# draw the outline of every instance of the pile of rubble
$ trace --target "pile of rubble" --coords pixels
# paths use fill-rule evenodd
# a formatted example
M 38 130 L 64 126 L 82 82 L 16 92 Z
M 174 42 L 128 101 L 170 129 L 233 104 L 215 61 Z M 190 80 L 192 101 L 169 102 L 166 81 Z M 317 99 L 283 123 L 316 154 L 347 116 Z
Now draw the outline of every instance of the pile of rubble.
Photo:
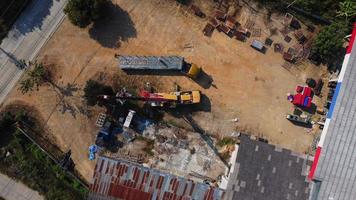
M 143 136 L 151 139 L 155 141 L 154 148 L 154 155 L 147 164 L 153 168 L 157 168 L 164 171 L 171 172 L 175 174 L 193 179 L 208 180 L 212 182 L 217 181 L 218 177 L 224 173 L 226 169 L 226 167 L 219 157 L 208 145 L 205 141 L 203 141 L 198 133 L 188 131 L 184 129 L 162 125 L 152 125 L 143 132 Z

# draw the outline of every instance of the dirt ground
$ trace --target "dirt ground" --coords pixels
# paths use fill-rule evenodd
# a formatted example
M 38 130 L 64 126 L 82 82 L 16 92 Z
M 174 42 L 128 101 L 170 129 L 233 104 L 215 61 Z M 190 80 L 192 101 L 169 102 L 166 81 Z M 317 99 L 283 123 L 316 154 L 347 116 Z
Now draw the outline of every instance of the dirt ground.
M 58 145 L 64 150 L 70 149 L 77 168 L 88 181 L 91 177 L 95 162 L 88 160 L 88 148 L 94 141 L 97 128 L 94 124 L 98 113 L 105 109 L 97 107 L 91 108 L 84 106 L 82 98 L 82 90 L 87 80 L 93 78 L 119 87 L 125 84 L 138 88 L 148 81 L 159 91 L 172 91 L 176 82 L 185 90 L 201 90 L 206 97 L 201 110 L 193 113 L 193 118 L 201 128 L 211 134 L 220 136 L 229 135 L 235 131 L 240 130 L 266 138 L 272 143 L 299 152 L 306 152 L 314 136 L 304 128 L 294 125 L 285 119 L 286 113 L 292 113 L 293 107 L 286 99 L 286 93 L 293 92 L 296 84 L 303 84 L 307 77 L 319 78 L 326 70 L 304 62 L 287 70 L 283 67 L 284 61 L 281 55 L 270 48 L 263 54 L 252 49 L 249 45 L 254 37 L 263 41 L 270 33 L 265 30 L 273 24 L 277 26 L 282 17 L 275 16 L 271 22 L 265 23 L 265 13 L 256 13 L 250 16 L 248 7 L 244 7 L 237 17 L 243 25 L 249 18 L 256 22 L 255 26 L 262 29 L 261 36 L 253 36 L 246 42 L 240 42 L 216 31 L 211 38 L 203 36 L 202 31 L 207 19 L 200 19 L 188 13 L 182 8 L 172 1 L 160 0 L 145 1 L 139 0 L 115 0 L 108 13 L 108 18 L 88 29 L 81 29 L 74 26 L 66 19 L 40 53 L 38 60 L 51 66 L 56 84 L 66 91 L 64 96 L 59 95 L 51 86 L 47 85 L 28 95 L 23 95 L 15 88 L 6 100 L 6 105 L 19 101 L 36 107 L 53 135 Z M 118 68 L 114 56 L 115 54 L 130 55 L 179 55 L 203 68 L 204 72 L 213 78 L 213 86 L 204 88 L 198 83 L 183 76 L 127 75 Z M 209 8 L 210 1 L 199 1 L 203 8 Z M 167 116 L 168 120 L 182 121 L 172 116 Z M 281 40 L 278 34 L 271 37 L 277 40 Z M 238 122 L 233 121 L 237 118 Z

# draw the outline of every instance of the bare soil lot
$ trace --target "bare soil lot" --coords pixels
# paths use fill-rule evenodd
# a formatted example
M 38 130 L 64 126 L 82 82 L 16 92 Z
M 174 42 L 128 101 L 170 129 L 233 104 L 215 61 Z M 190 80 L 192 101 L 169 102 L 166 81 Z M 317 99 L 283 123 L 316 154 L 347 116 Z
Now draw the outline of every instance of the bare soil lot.
M 266 138 L 272 143 L 299 152 L 306 152 L 310 146 L 314 135 L 306 132 L 305 128 L 296 126 L 286 120 L 285 115 L 293 111 L 293 106 L 286 99 L 286 93 L 293 92 L 296 85 L 304 83 L 306 77 L 319 77 L 325 73 L 325 69 L 313 66 L 306 62 L 287 70 L 283 67 L 284 61 L 281 54 L 275 53 L 272 48 L 267 50 L 266 54 L 262 54 L 252 49 L 249 45 L 252 38 L 244 43 L 228 37 L 222 33 L 215 31 L 210 39 L 202 35 L 202 30 L 207 22 L 188 13 L 172 1 L 158 0 L 147 1 L 137 0 L 115 0 L 108 13 L 108 17 L 101 22 L 87 29 L 79 29 L 66 20 L 61 26 L 41 52 L 38 60 L 50 66 L 55 73 L 54 79 L 57 84 L 69 91 L 65 96 L 58 96 L 54 89 L 47 85 L 28 95 L 22 95 L 18 90 L 13 90 L 5 103 L 20 102 L 34 106 L 42 116 L 55 141 L 63 150 L 72 149 L 72 155 L 78 169 L 86 179 L 90 180 L 95 163 L 88 160 L 88 148 L 94 141 L 97 129 L 94 125 L 98 113 L 105 109 L 97 107 L 86 107 L 82 98 L 82 90 L 87 80 L 91 78 L 99 80 L 118 87 L 126 86 L 136 88 L 141 88 L 145 82 L 150 82 L 159 91 L 165 92 L 172 91 L 176 82 L 185 90 L 201 90 L 206 97 L 202 111 L 192 113 L 193 118 L 201 128 L 213 135 L 220 136 L 229 135 L 235 131 L 240 130 Z M 141 55 L 177 55 L 184 56 L 186 60 L 202 67 L 205 73 L 211 76 L 214 84 L 208 88 L 204 88 L 198 83 L 183 76 L 127 75 L 118 68 L 114 54 Z M 264 22 L 264 14 L 260 13 L 252 16 L 256 22 L 261 22 L 258 26 L 265 30 L 267 26 Z M 175 123 L 186 123 L 180 119 L 167 114 L 166 119 L 175 121 Z M 244 10 L 238 19 L 244 21 L 248 20 L 248 12 Z M 263 41 L 269 32 L 262 31 L 262 35 L 256 38 Z M 239 122 L 232 122 L 236 117 Z M 281 37 L 274 36 L 275 40 Z M 209 6 L 204 4 L 203 8 Z

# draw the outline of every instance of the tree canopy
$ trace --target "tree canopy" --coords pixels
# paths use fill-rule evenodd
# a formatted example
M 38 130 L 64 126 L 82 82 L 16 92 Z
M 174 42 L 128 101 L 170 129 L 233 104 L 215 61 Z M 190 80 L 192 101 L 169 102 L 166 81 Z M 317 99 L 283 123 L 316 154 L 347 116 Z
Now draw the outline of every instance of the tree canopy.
M 44 67 L 43 64 L 39 63 L 34 63 L 33 69 L 29 71 L 27 71 L 24 79 L 20 81 L 20 86 L 19 90 L 24 94 L 34 90 L 34 88 L 38 89 L 38 88 L 43 82 L 48 81 L 48 73 Z
M 356 15 L 356 1 L 347 0 L 343 2 L 340 2 L 339 5 L 340 9 L 337 12 L 337 17 L 341 17 L 345 18 L 346 21 L 350 21 L 351 22 L 355 21 Z
M 100 18 L 102 16 L 103 12 L 103 8 L 108 1 L 106 0 L 69 0 L 69 1 L 64 10 L 64 11 L 67 15 L 69 19 L 73 24 L 82 28 L 86 27 L 96 20 Z
M 84 89 L 84 96 L 87 102 L 87 104 L 92 106 L 96 104 L 98 95 L 111 95 L 114 93 L 111 87 L 110 86 L 104 85 L 96 81 L 90 79 L 90 80 L 87 81 L 85 86 Z
M 347 35 L 348 31 L 347 23 L 335 22 L 330 25 L 323 28 L 321 31 L 317 36 L 313 44 L 312 52 L 318 54 L 322 59 L 330 64 L 331 63 L 339 58 L 343 51 L 342 52 L 344 42 L 343 38 Z

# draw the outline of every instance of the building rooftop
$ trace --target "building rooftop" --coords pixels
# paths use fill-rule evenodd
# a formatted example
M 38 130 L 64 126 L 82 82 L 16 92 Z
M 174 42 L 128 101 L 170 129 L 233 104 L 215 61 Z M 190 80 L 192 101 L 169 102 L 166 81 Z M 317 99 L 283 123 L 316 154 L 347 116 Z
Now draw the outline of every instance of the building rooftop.
M 236 163 L 232 173 L 229 176 L 229 180 L 226 193 L 226 199 L 239 200 L 280 200 L 284 199 L 289 200 L 304 200 L 308 199 L 309 193 L 309 183 L 306 178 L 308 170 L 307 171 L 305 155 L 300 155 L 285 149 L 281 149 L 275 146 L 266 143 L 251 139 L 245 135 L 241 135 L 240 142 L 236 159 Z
M 132 200 L 170 199 L 203 200 L 215 200 L 222 199 L 224 194 L 223 190 L 216 188 L 204 183 L 197 183 L 187 179 L 159 171 L 155 169 L 149 168 L 122 160 L 116 160 L 105 157 L 99 157 L 95 168 L 92 182 L 90 185 L 90 189 L 89 200 L 111 200 L 115 199 Z
M 355 24 L 352 39 L 341 70 L 336 88 L 334 93 L 333 100 L 328 113 L 323 132 L 320 139 L 312 170 L 310 176 L 314 181 L 311 198 L 313 200 L 347 200 L 356 198 L 356 138 L 356 50 L 356 43 L 353 42 L 356 36 L 356 24 Z

